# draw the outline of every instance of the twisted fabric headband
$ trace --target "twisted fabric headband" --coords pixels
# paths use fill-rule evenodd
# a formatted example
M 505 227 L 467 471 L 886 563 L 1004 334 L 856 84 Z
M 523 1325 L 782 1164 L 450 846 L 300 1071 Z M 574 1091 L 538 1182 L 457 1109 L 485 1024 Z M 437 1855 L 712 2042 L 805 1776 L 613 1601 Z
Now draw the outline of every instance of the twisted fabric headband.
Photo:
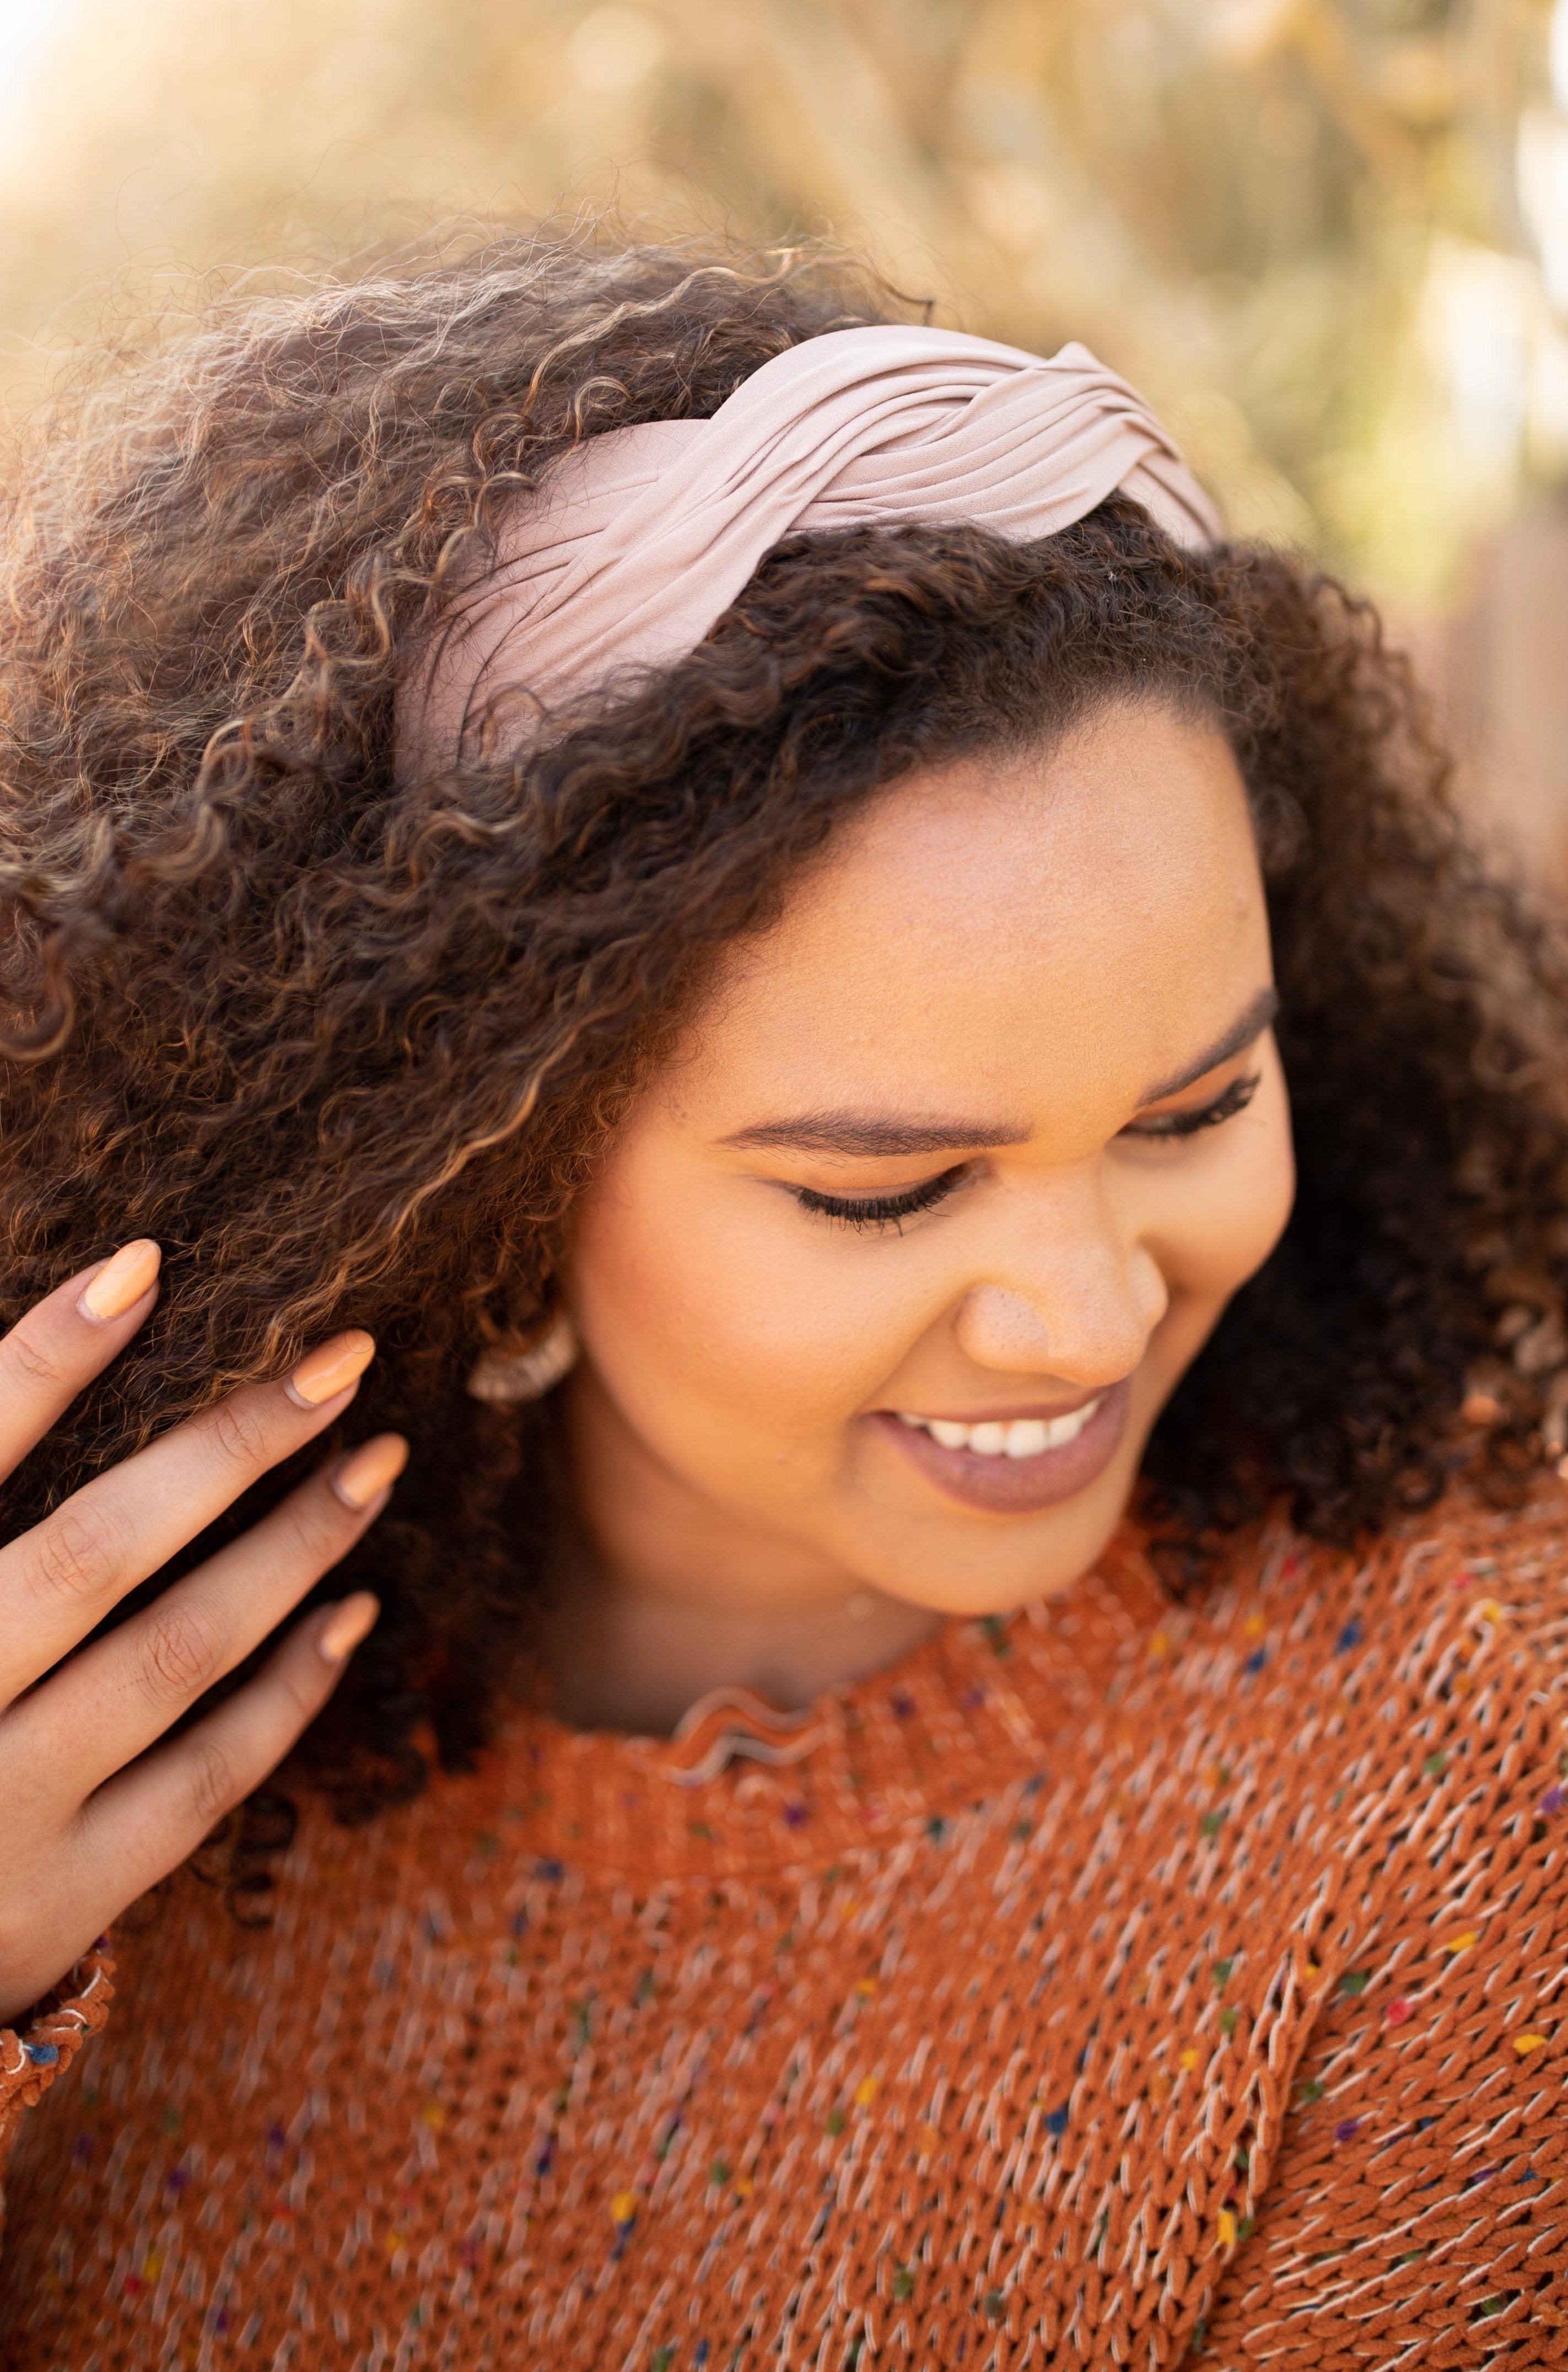
M 1046 536 L 1075 522 L 1117 489 L 1135 497 L 1177 541 L 1198 546 L 1219 539 L 1222 522 L 1163 427 L 1134 390 L 1075 343 L 1049 359 L 968 335 L 916 327 L 877 326 L 828 333 L 784 351 L 748 378 L 710 419 L 656 423 L 588 438 L 554 466 L 543 488 L 506 512 L 494 536 L 494 562 L 458 609 L 399 703 L 400 769 L 450 761 L 481 715 L 502 720 L 515 703 L 518 724 L 624 666 L 668 663 L 693 650 L 743 588 L 766 553 L 790 533 L 882 522 L 974 523 L 1019 541 Z

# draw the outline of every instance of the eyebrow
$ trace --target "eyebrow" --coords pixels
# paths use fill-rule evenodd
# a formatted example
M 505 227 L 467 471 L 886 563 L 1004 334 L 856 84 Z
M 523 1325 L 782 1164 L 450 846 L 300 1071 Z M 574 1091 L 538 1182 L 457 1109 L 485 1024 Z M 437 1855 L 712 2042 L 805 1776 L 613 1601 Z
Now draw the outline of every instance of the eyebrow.
M 738 1149 L 785 1149 L 865 1158 L 885 1158 L 1021 1145 L 1032 1134 L 1028 1127 L 959 1120 L 952 1122 L 896 1117 L 850 1110 L 820 1110 L 803 1113 L 742 1129 L 719 1141 Z M 1154 1086 L 1140 1101 L 1139 1110 L 1177 1094 L 1241 1052 L 1268 1027 L 1279 1010 L 1278 994 L 1272 986 L 1255 996 L 1232 1026 L 1179 1073 Z
M 1022 1144 L 1028 1139 L 1029 1129 L 962 1121 L 951 1122 L 896 1118 L 848 1111 L 825 1111 L 800 1115 L 744 1129 L 719 1141 L 737 1148 L 784 1148 L 865 1157 L 885 1157 Z
M 1143 1110 L 1185 1090 L 1211 1072 L 1239 1053 L 1263 1033 L 1278 1016 L 1281 1004 L 1277 991 L 1272 984 L 1258 993 L 1227 1030 L 1179 1072 L 1147 1088 L 1137 1109 Z

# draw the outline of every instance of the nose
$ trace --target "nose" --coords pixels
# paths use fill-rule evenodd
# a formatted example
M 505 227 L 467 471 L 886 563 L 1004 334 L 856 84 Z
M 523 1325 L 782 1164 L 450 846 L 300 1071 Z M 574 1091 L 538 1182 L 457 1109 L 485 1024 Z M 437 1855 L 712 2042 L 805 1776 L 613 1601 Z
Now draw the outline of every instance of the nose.
M 1012 1273 L 974 1284 L 965 1293 L 954 1318 L 959 1349 L 977 1366 L 1005 1373 L 1047 1376 L 1086 1388 L 1111 1383 L 1132 1373 L 1144 1355 L 1150 1335 L 1168 1308 L 1168 1287 L 1158 1264 L 1144 1244 L 1119 1242 L 1106 1213 L 1081 1214 L 1071 1231 L 1053 1227 L 1046 1240 L 1030 1245 L 1028 1258 L 1009 1264 Z

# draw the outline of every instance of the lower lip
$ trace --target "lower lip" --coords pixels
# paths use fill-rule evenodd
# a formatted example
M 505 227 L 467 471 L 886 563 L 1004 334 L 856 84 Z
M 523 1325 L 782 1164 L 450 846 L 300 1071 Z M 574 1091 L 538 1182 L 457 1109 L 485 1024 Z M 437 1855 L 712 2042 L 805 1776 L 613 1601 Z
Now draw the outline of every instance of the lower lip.
M 867 1421 L 881 1428 L 922 1473 L 953 1500 L 985 1512 L 1017 1515 L 1039 1511 L 1070 1499 L 1098 1480 L 1113 1458 L 1124 1433 L 1129 1400 L 1129 1383 L 1124 1380 L 1108 1389 L 1090 1420 L 1074 1441 L 1025 1459 L 945 1448 L 925 1431 L 905 1425 L 896 1414 L 878 1411 Z

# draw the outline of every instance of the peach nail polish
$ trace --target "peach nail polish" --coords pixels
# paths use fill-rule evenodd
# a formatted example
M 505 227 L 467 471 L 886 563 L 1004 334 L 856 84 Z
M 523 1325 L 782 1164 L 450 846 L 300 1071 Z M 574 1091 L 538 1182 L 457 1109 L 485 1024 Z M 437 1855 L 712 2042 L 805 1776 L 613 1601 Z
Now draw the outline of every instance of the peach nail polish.
M 389 1435 L 372 1438 L 345 1459 L 331 1484 L 338 1497 L 353 1510 L 361 1511 L 401 1474 L 408 1459 L 408 1443 L 400 1436 Z
M 145 1295 L 158 1274 L 161 1262 L 161 1248 L 152 1239 L 136 1239 L 121 1248 L 94 1276 L 78 1298 L 77 1308 L 84 1316 L 101 1323 L 122 1315 Z
M 380 1610 L 379 1603 L 372 1594 L 360 1592 L 341 1602 L 331 1614 L 318 1637 L 318 1650 L 328 1663 L 342 1663 L 373 1629 Z
M 359 1329 L 332 1339 L 305 1356 L 286 1381 L 285 1389 L 297 1405 L 309 1408 L 319 1406 L 346 1389 L 363 1374 L 374 1355 L 375 1345 L 372 1336 Z

